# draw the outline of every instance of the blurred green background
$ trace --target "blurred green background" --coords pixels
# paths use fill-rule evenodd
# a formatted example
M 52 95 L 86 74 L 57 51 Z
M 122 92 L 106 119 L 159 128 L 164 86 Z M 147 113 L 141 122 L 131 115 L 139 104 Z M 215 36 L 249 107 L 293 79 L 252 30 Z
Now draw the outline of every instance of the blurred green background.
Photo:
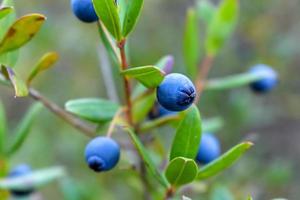
M 209 77 L 219 77 L 246 71 L 252 64 L 265 63 L 274 67 L 280 75 L 280 86 L 267 95 L 258 95 L 251 92 L 248 87 L 222 92 L 206 92 L 200 104 L 200 109 L 204 118 L 222 116 L 225 121 L 225 127 L 216 133 L 222 142 L 222 147 L 224 151 L 246 138 L 254 139 L 255 147 L 233 167 L 204 184 L 196 184 L 193 192 L 188 188 L 184 190 L 186 195 L 197 199 L 244 199 L 250 194 L 256 199 L 263 200 L 279 197 L 290 199 L 299 199 L 300 169 L 300 147 L 298 143 L 300 139 L 300 84 L 299 80 L 300 50 L 300 0 L 250 0 L 241 0 L 241 13 L 236 31 L 217 57 Z M 95 24 L 84 24 L 77 20 L 71 12 L 68 0 L 15 0 L 18 16 L 34 12 L 45 14 L 48 19 L 41 32 L 27 45 L 21 49 L 20 56 L 16 69 L 24 77 L 41 55 L 49 51 L 57 51 L 60 55 L 60 59 L 56 67 L 43 74 L 34 82 L 34 86 L 46 96 L 62 106 L 69 99 L 84 97 L 107 97 L 100 68 L 97 50 L 100 41 Z M 65 182 L 64 186 L 78 191 L 80 196 L 74 199 L 142 199 L 143 192 L 137 174 L 126 169 L 126 162 L 121 162 L 116 170 L 103 174 L 96 174 L 89 170 L 84 162 L 83 153 L 87 138 L 44 109 L 38 118 L 30 136 L 21 150 L 13 158 L 11 165 L 27 162 L 35 168 L 42 168 L 54 165 L 65 165 L 71 178 L 71 184 Z M 175 72 L 185 72 L 182 56 L 182 37 L 186 10 L 195 1 L 169 0 L 151 0 L 146 2 L 139 22 L 129 41 L 130 63 L 135 66 L 155 63 L 162 55 L 173 54 L 175 58 Z M 13 98 L 13 91 L 1 86 L 0 97 L 6 108 L 11 131 L 33 101 L 28 98 Z M 43 199 L 66 199 L 59 183 L 54 183 L 42 189 L 38 195 Z M 169 129 L 161 129 L 159 134 L 164 134 Z M 203 33 L 205 27 L 200 23 L 200 28 Z M 123 153 L 123 160 L 127 158 Z M 204 38 L 204 33 L 199 37 Z

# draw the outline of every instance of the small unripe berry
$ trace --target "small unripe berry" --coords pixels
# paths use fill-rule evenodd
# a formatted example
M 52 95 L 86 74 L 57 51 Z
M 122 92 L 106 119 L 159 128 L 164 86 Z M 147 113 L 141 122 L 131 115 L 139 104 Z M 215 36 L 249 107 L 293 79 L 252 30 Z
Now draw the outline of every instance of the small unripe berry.
M 172 73 L 165 76 L 165 77 L 161 84 L 158 86 L 157 91 L 157 99 L 160 105 L 161 105 L 166 109 L 172 111 L 182 111 L 190 107 L 194 100 L 196 96 L 196 90 L 193 84 L 190 80 L 190 79 L 185 76 L 181 74 L 176 73 Z
M 111 170 L 118 163 L 120 156 L 120 148 L 117 142 L 112 139 L 108 137 L 97 137 L 90 141 L 87 145 L 85 151 L 85 159 L 89 167 L 95 171 L 98 172 Z
M 77 18 L 84 22 L 89 23 L 94 22 L 98 20 L 98 17 L 96 13 L 93 5 L 92 0 L 71 0 L 71 7 L 73 12 Z
M 212 161 L 219 157 L 221 152 L 220 144 L 218 139 L 212 134 L 207 133 L 203 133 L 202 135 L 200 144 L 198 152 L 196 159 L 199 163 L 203 164 L 207 164 Z
M 268 66 L 263 64 L 258 64 L 260 65 L 256 65 L 249 70 L 250 73 L 255 74 L 259 74 L 264 77 L 263 78 L 250 84 L 251 87 L 253 91 L 261 93 L 267 92 L 271 90 L 277 85 L 278 81 L 278 76 L 275 70 Z
M 26 175 L 30 174 L 32 171 L 31 167 L 25 164 L 21 164 L 13 168 L 9 173 L 8 177 L 12 178 L 25 176 Z M 10 191 L 14 196 L 23 197 L 30 195 L 34 190 L 33 187 L 32 189 L 24 190 L 12 190 Z

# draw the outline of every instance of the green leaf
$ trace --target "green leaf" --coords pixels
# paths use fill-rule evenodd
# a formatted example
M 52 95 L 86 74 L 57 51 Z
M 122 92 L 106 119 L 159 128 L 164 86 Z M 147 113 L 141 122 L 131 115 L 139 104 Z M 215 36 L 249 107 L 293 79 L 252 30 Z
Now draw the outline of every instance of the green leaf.
M 238 18 L 239 6 L 239 1 L 237 0 L 223 0 L 223 1 L 217 10 L 211 22 L 208 27 L 206 45 L 206 50 L 208 55 L 213 56 L 215 55 L 224 44 L 225 42 L 229 37 L 233 31 Z
M 120 73 L 128 77 L 137 79 L 138 81 L 146 87 L 149 88 L 155 88 L 163 81 L 165 73 L 158 68 L 159 67 L 151 66 L 144 66 L 140 67 L 136 67 L 125 70 Z
M 140 132 L 146 132 L 154 128 L 157 128 L 166 124 L 171 123 L 177 123 L 181 118 L 180 113 L 177 114 L 164 116 L 156 119 L 147 121 L 142 124 L 140 128 Z
M 228 168 L 238 159 L 254 144 L 250 142 L 245 142 L 240 144 L 239 144 L 234 147 L 217 159 L 201 168 L 198 173 L 197 178 L 201 180 L 204 179 L 211 177 Z
M 5 109 L 1 101 L 0 102 L 0 154 L 4 153 L 3 152 L 4 143 L 6 134 L 6 122 Z
M 120 19 L 119 18 L 117 4 L 116 6 L 115 0 L 93 0 L 94 7 L 97 14 L 107 29 L 116 40 L 119 41 L 123 38 L 121 36 L 121 32 Z
M 216 132 L 221 129 L 224 125 L 224 120 L 220 117 L 213 117 L 215 118 L 211 118 L 209 119 L 203 120 L 202 125 L 202 132 Z
M 116 113 L 119 108 L 119 105 L 107 100 L 94 98 L 83 98 L 85 99 L 80 99 L 72 100 L 68 101 L 65 105 L 65 109 L 71 113 L 76 115 L 82 118 L 90 121 L 93 122 L 99 123 L 108 121 L 112 119 Z
M 40 14 L 30 14 L 22 17 L 17 20 L 9 29 L 4 37 L 0 43 L 0 54 L 14 50 L 19 48 L 24 45 L 29 41 L 30 41 L 35 34 L 39 31 L 42 25 L 46 19 L 46 17 Z
M 1 7 L 0 10 L 0 20 L 5 17 L 9 14 L 13 12 L 13 7 Z
M 65 170 L 61 167 L 53 167 L 51 168 L 35 171 L 27 175 L 11 178 L 0 179 L 0 189 L 11 190 L 26 190 L 30 189 L 35 188 L 35 189 L 45 185 L 55 180 L 64 176 L 65 176 Z
M 19 150 L 22 145 L 29 134 L 34 123 L 34 121 L 37 117 L 41 110 L 43 106 L 39 103 L 35 103 L 37 104 L 32 105 L 25 115 L 22 120 L 18 125 L 16 130 L 14 134 L 14 138 L 12 143 L 9 148 L 7 152 L 10 155 L 14 154 L 18 150 Z
M 133 29 L 136 24 L 137 21 L 141 11 L 144 1 L 142 0 L 130 0 L 127 2 L 127 6 L 125 14 L 123 23 L 123 27 L 122 31 L 123 37 L 126 37 Z
M 163 176 L 158 170 L 153 161 L 146 150 L 144 146 L 136 135 L 131 129 L 127 128 L 126 130 L 131 138 L 138 152 L 144 161 L 144 162 L 146 166 L 149 171 L 155 178 L 163 187 L 168 188 L 169 185 L 167 181 Z
M 248 195 L 247 200 L 253 200 L 253 199 L 250 195 L 249 197 Z M 274 199 L 273 198 L 273 200 L 274 200 Z
M 46 70 L 50 68 L 55 64 L 58 59 L 58 54 L 55 52 L 48 52 L 50 53 L 46 53 L 37 63 L 32 70 L 27 80 L 27 83 L 30 84 L 33 79 L 42 71 Z
M 26 85 L 23 81 L 23 80 L 19 78 L 19 77 L 11 68 L 2 66 L 2 74 L 4 74 L 6 78 L 10 80 L 15 90 L 15 96 L 18 97 L 23 97 L 28 95 L 28 89 Z
M 197 175 L 198 167 L 196 163 L 193 159 L 190 159 L 182 157 L 177 157 L 172 160 L 168 165 L 166 169 L 165 175 L 167 179 L 171 185 L 176 187 L 187 184 L 191 182 L 195 179 Z
M 256 81 L 263 79 L 265 77 L 264 74 L 258 74 L 260 73 L 255 74 L 251 73 L 241 73 L 243 74 L 232 75 L 230 76 L 217 79 L 213 79 L 208 81 L 207 82 L 205 85 L 205 90 L 222 90 L 231 89 L 244 86 Z
M 19 53 L 18 49 L 14 51 L 8 52 L 1 55 L 0 56 L 0 64 L 2 64 L 6 66 L 14 67 L 16 64 L 18 59 Z M 13 9 L 12 12 L 0 21 L 0 41 L 6 33 L 6 32 L 16 19 L 16 14 Z M 9 1 L 5 1 L 1 4 L 4 5 L 7 7 L 9 7 L 13 6 L 13 2 L 10 0 Z
M 199 18 L 203 20 L 209 25 L 214 16 L 216 12 L 216 8 L 212 3 L 211 1 L 207 0 L 198 0 L 197 3 L 197 13 Z
M 197 73 L 200 51 L 200 42 L 199 38 L 198 21 L 195 9 L 193 8 L 189 8 L 187 14 L 186 18 L 184 35 L 183 42 L 183 53 L 185 64 L 186 65 L 188 74 L 194 78 Z
M 198 150 L 200 142 L 202 130 L 201 129 L 201 121 L 200 114 L 197 107 L 193 104 L 189 109 L 177 128 L 175 137 L 173 141 L 170 156 L 170 160 L 171 160 L 177 157 L 183 157 L 193 159 L 196 157 Z
M 133 122 L 135 123 L 143 121 L 148 114 L 152 108 L 156 100 L 156 93 L 153 91 L 148 95 L 141 99 L 135 102 L 134 102 L 132 110 L 133 116 Z
M 234 200 L 234 198 L 232 194 L 229 189 L 223 186 L 219 186 L 219 185 L 215 187 L 214 187 L 211 194 L 210 195 L 210 200 Z

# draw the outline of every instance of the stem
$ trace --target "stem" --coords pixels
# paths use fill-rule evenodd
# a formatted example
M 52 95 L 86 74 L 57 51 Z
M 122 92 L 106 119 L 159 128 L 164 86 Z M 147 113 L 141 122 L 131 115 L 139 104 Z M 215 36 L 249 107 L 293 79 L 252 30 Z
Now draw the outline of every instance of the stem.
M 39 92 L 32 88 L 29 88 L 29 95 L 35 100 L 40 102 L 49 110 L 61 118 L 75 128 L 79 130 L 87 136 L 90 137 L 94 137 L 95 135 L 95 130 L 86 124 L 78 118 L 68 113 L 63 109 L 59 107 L 59 106 L 42 96 Z
M 131 89 L 130 84 L 128 78 L 124 76 L 123 78 L 125 93 L 125 98 L 127 106 L 126 114 L 128 122 L 131 125 L 133 125 L 132 114 L 132 103 L 130 97 L 131 99 Z M 119 51 L 120 49 L 121 61 L 121 68 L 122 70 L 126 70 L 128 68 L 128 64 L 127 62 L 125 48 L 126 40 L 124 39 L 118 43 Z
M 202 94 L 204 87 L 206 79 L 212 66 L 214 58 L 215 57 L 211 55 L 207 55 L 204 59 L 200 65 L 200 69 L 199 71 L 195 82 L 197 94 L 196 101 L 195 99 L 196 105 L 198 101 L 199 102 L 201 94 Z
M 120 108 L 115 115 L 112 121 L 111 122 L 107 132 L 107 137 L 111 137 L 117 122 L 119 117 L 123 111 L 123 108 Z
M 175 188 L 171 187 L 169 188 L 167 188 L 165 193 L 164 200 L 167 200 L 173 197 L 175 193 Z

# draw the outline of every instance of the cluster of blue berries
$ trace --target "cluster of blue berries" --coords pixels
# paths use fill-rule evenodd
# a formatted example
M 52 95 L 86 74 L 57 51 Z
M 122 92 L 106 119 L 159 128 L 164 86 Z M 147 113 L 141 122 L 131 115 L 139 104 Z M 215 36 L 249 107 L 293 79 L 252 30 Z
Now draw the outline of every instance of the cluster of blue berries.
M 89 23 L 96 22 L 98 19 L 98 17 L 96 13 L 93 5 L 92 0 L 71 0 L 71 7 L 73 12 L 78 19 L 84 22 Z

